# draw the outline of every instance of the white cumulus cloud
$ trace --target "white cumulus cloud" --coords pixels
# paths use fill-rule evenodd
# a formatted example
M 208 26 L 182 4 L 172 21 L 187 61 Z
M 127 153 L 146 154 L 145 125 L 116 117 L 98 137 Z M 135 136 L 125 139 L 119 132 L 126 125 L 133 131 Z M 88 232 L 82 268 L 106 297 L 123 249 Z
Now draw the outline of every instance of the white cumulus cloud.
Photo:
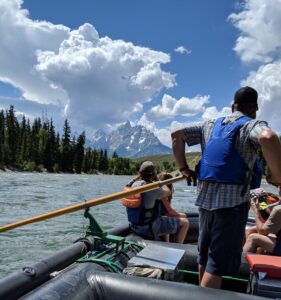
M 158 119 L 162 119 L 176 116 L 180 115 L 187 116 L 192 116 L 205 111 L 205 106 L 209 101 L 210 96 L 202 96 L 198 95 L 192 98 L 183 97 L 178 100 L 167 94 L 165 94 L 162 99 L 162 103 L 156 106 L 152 107 L 148 113 L 149 116 L 152 116 Z
M 145 127 L 151 131 L 154 132 L 157 130 L 154 122 L 150 121 L 147 117 L 146 113 L 145 112 L 137 122 L 137 125 L 141 125 Z
M 47 83 L 45 78 L 42 78 L 41 74 L 36 71 L 35 66 L 37 62 L 36 50 L 40 49 L 46 51 L 56 51 L 60 45 L 61 41 L 69 36 L 69 29 L 61 25 L 54 25 L 48 22 L 42 21 L 33 21 L 28 18 L 28 11 L 21 9 L 22 0 L 0 0 L 0 80 L 10 84 L 22 91 L 24 98 L 42 103 L 66 103 L 66 96 L 64 91 L 51 86 Z
M 93 25 L 85 24 L 74 30 L 62 25 L 57 25 L 43 21 L 29 19 L 28 11 L 21 8 L 22 0 L 0 0 L 0 80 L 12 85 L 21 91 L 24 98 L 39 103 L 49 105 L 55 105 L 63 111 L 66 116 L 78 123 L 82 121 L 84 126 L 101 127 L 108 123 L 121 122 L 127 119 L 131 114 L 142 110 L 143 104 L 151 100 L 160 90 L 172 87 L 176 84 L 175 75 L 162 70 L 161 65 L 170 63 L 170 56 L 165 53 L 138 46 L 122 40 L 113 40 L 108 37 L 100 37 Z
M 260 64 L 256 70 L 252 70 L 247 77 L 241 83 L 242 86 L 247 85 L 254 87 L 259 93 L 259 107 L 258 118 L 268 120 L 270 126 L 280 134 L 281 132 L 281 125 L 279 121 L 279 113 L 281 110 L 281 30 L 281 0 L 245 0 L 242 9 L 239 13 L 230 15 L 229 18 L 240 31 L 240 35 L 238 38 L 234 49 L 240 57 L 243 62 L 259 62 Z
M 230 107 L 224 107 L 221 111 L 217 111 L 219 110 L 214 106 L 210 106 L 212 107 L 207 107 L 202 116 L 203 119 L 205 120 L 214 119 L 230 115 L 232 112 Z
M 178 46 L 180 47 L 177 47 L 174 51 L 181 54 L 190 54 L 192 51 L 188 49 L 183 46 Z
M 251 72 L 249 76 L 242 83 L 242 85 L 248 85 L 254 87 L 258 91 L 259 95 L 259 100 L 258 98 L 259 105 L 258 118 L 268 121 L 270 126 L 281 135 L 280 111 L 281 113 L 281 59 L 273 63 L 260 66 L 257 71 Z
M 244 3 L 243 10 L 238 13 L 234 13 L 229 16 L 229 20 L 233 22 L 234 26 L 239 29 L 241 33 L 236 42 L 234 50 L 236 51 L 243 61 L 248 62 L 255 61 L 259 61 L 264 63 L 272 61 L 276 55 L 280 58 L 281 32 L 281 0 L 246 0 Z

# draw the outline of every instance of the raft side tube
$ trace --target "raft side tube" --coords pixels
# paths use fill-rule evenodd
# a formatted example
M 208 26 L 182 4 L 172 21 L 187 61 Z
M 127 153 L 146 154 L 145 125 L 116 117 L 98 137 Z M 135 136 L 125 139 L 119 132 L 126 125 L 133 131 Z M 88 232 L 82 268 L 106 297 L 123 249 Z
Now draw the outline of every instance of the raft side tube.
M 30 291 L 50 279 L 50 273 L 61 270 L 74 262 L 79 258 L 83 256 L 90 250 L 91 250 L 94 244 L 94 240 L 93 237 L 88 237 L 80 240 L 73 244 L 38 262 L 30 266 L 22 268 L 21 270 L 16 271 L 0 280 L 0 299 L 7 299 L 11 300 L 16 299 Z
M 26 295 L 19 299 L 24 300 L 38 300 L 53 299 L 60 300 L 65 299 L 69 300 L 82 299 L 94 299 L 91 291 L 91 287 L 89 282 L 90 278 L 98 272 L 106 271 L 104 270 L 106 269 L 99 265 L 94 263 L 89 262 L 87 263 L 82 263 L 80 264 L 76 263 L 70 266 L 66 269 L 62 271 L 59 275 L 52 279 L 39 286 Z
M 111 229 L 107 232 L 111 235 L 115 235 L 124 237 L 130 234 L 130 228 L 128 223 L 127 223 Z
M 70 299 L 75 300 L 118 300 L 122 299 L 147 300 L 187 300 L 215 300 L 220 299 L 237 300 L 256 300 L 269 299 L 267 298 L 215 289 L 202 288 L 194 285 L 178 283 L 167 281 L 144 278 L 130 276 L 121 274 L 117 274 L 97 271 L 93 265 L 88 264 L 86 265 L 81 265 L 72 269 L 68 274 L 64 273 L 58 281 L 49 281 L 45 286 L 32 292 L 21 299 L 24 300 L 41 300 L 45 299 L 68 300 Z

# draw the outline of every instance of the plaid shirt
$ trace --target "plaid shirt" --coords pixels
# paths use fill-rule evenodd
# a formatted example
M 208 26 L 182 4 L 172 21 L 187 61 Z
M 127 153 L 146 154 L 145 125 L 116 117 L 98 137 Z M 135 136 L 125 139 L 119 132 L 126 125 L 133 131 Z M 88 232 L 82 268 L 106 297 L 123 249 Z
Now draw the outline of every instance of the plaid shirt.
M 219 183 L 203 181 L 199 180 L 197 188 L 198 196 L 195 204 L 200 207 L 209 210 L 232 207 L 239 205 L 250 200 L 249 192 L 250 188 L 249 184 L 245 194 L 241 195 L 243 185 Z M 240 130 L 236 140 L 236 148 L 238 152 L 248 166 L 250 170 L 252 170 L 257 156 L 257 152 L 259 148 L 258 139 L 261 132 L 269 129 L 267 122 L 256 120 L 252 120 L 247 122 L 246 122 Z M 201 150 L 203 151 L 211 135 L 215 120 L 209 120 L 211 121 L 202 122 L 188 126 L 184 128 L 185 140 L 188 146 L 191 146 L 201 144 Z M 237 111 L 224 119 L 224 123 L 231 123 L 245 114 Z

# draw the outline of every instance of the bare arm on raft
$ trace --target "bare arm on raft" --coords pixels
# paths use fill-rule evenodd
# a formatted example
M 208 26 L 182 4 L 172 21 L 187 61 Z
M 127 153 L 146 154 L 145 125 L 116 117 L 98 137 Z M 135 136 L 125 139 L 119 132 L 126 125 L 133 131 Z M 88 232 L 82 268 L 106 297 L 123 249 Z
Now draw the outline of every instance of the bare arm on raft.
M 175 160 L 178 167 L 181 172 L 187 179 L 187 180 L 191 180 L 195 185 L 196 183 L 196 176 L 194 171 L 190 170 L 186 160 L 185 153 L 185 143 L 186 143 L 184 131 L 185 130 L 182 129 L 172 132 L 171 136 L 172 140 L 172 147 Z
M 184 213 L 177 212 L 177 211 L 173 209 L 169 201 L 168 200 L 167 196 L 166 198 L 162 198 L 162 202 L 167 212 L 168 216 L 173 217 L 182 217 L 187 218 L 186 214 Z
M 261 147 L 262 152 L 267 164 L 270 171 L 270 175 L 267 178 L 268 183 L 272 184 L 278 187 L 280 195 L 281 191 L 281 145 L 280 141 L 278 137 L 273 131 L 269 129 L 270 130 L 265 130 L 261 132 L 258 138 L 258 141 Z

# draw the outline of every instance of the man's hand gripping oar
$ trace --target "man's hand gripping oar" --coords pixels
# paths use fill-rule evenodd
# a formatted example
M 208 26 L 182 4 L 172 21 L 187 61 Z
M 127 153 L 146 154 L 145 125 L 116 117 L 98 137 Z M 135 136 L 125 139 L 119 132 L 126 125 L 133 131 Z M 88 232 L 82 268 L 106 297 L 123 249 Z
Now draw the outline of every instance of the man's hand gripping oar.
M 195 186 L 197 185 L 197 177 L 195 171 L 191 170 L 186 164 L 186 166 L 180 169 L 181 174 L 185 177 L 187 181 L 187 185 L 190 186 L 191 186 L 191 182 L 192 183 L 194 187 Z
M 175 160 L 177 165 L 180 169 L 179 170 L 186 179 L 189 186 L 193 183 L 193 187 L 197 185 L 197 178 L 196 174 L 193 170 L 189 169 L 189 167 L 186 161 L 185 148 L 185 138 L 184 134 L 182 130 L 176 130 L 178 131 L 174 131 L 171 135 L 172 141 L 172 147 Z

